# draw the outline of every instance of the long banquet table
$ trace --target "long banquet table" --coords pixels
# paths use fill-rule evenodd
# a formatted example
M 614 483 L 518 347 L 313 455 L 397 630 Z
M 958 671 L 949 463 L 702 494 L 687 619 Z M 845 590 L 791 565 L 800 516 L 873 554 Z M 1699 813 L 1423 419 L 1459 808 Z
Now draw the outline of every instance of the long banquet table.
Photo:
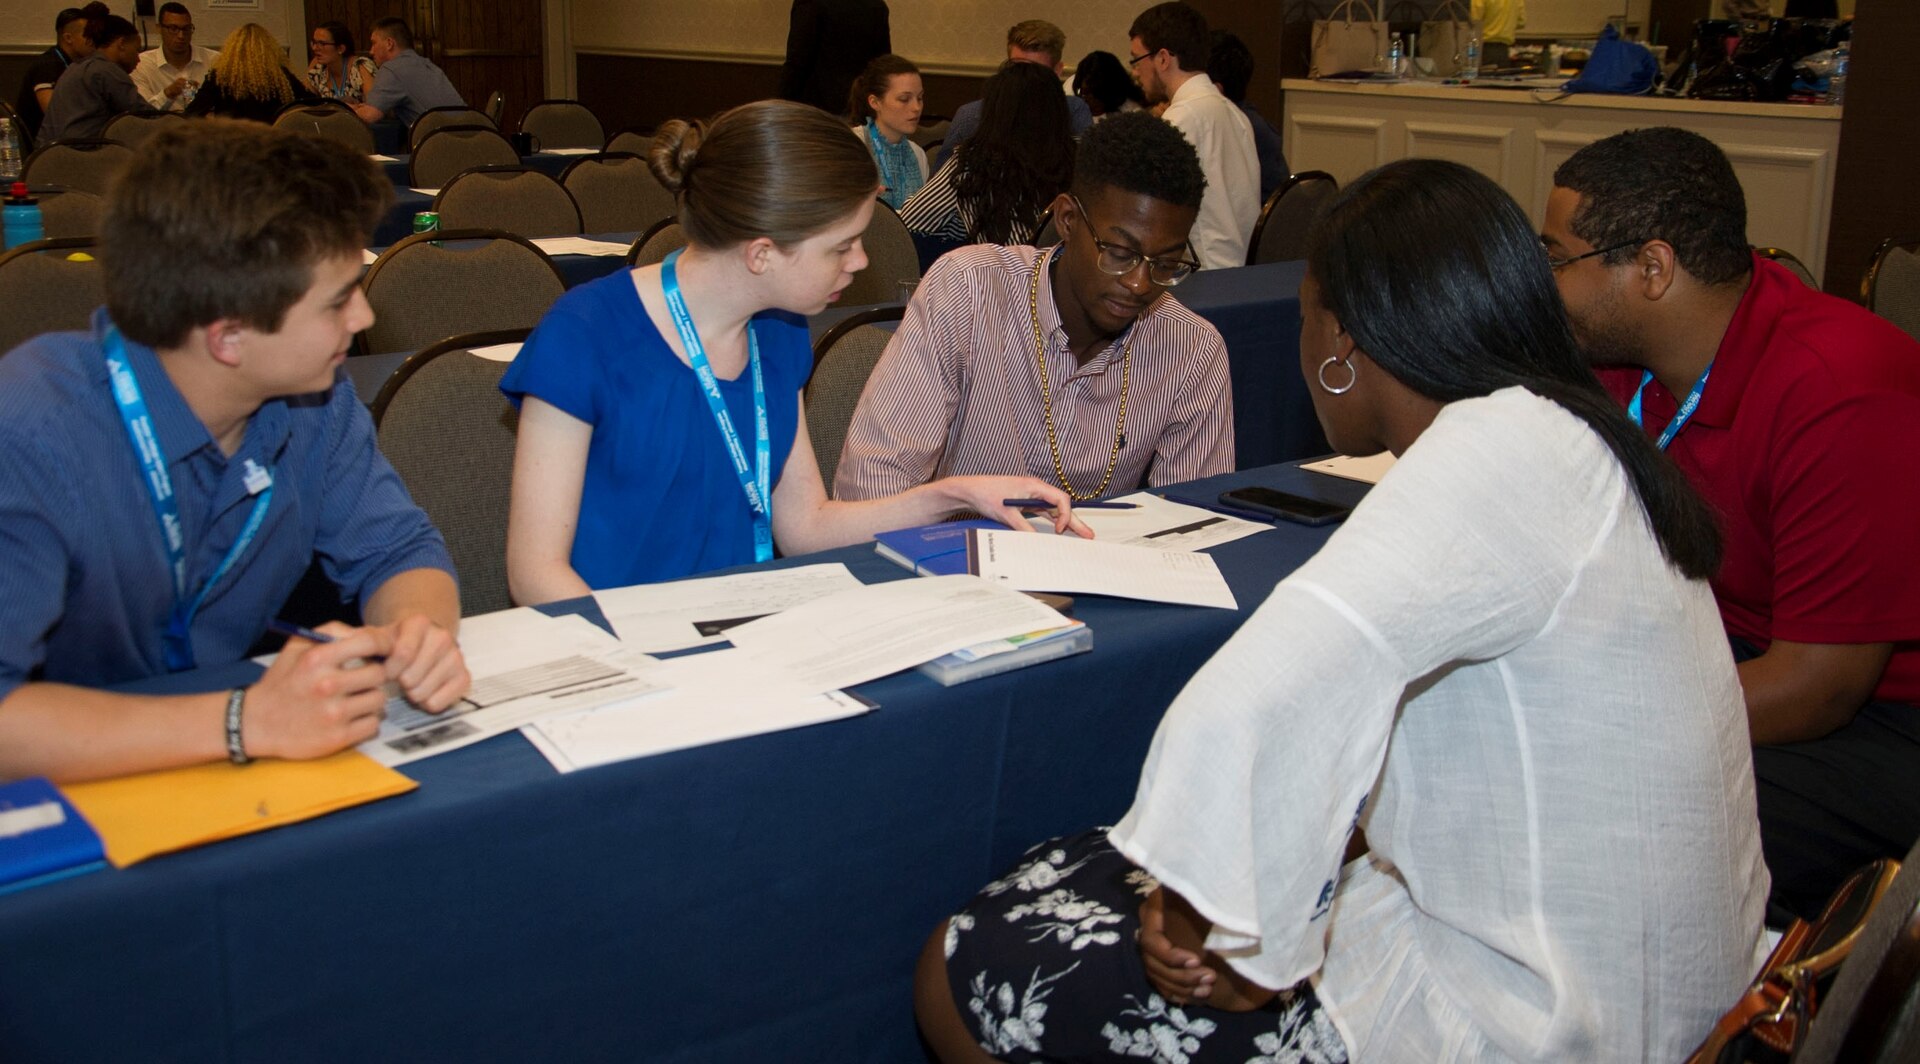
M 1212 551 L 1242 604 L 1237 613 L 1081 596 L 1075 613 L 1094 630 L 1093 652 L 948 689 L 912 672 L 857 687 L 882 708 L 854 719 L 560 775 L 513 733 L 405 767 L 418 791 L 308 822 L 0 898 L 0 1055 L 10 1061 L 371 1061 L 394 1060 L 905 1061 L 922 1059 L 911 1013 L 910 978 L 919 945 L 937 921 L 1041 838 L 1114 820 L 1127 808 L 1146 746 L 1167 703 L 1280 578 L 1310 556 L 1332 531 L 1284 525 Z M 1183 488 L 1197 497 L 1253 481 L 1351 503 L 1363 487 L 1285 466 L 1234 473 Z M 860 545 L 774 564 L 844 561 L 866 582 L 906 577 Z M 250 665 L 189 675 L 208 689 L 243 682 Z

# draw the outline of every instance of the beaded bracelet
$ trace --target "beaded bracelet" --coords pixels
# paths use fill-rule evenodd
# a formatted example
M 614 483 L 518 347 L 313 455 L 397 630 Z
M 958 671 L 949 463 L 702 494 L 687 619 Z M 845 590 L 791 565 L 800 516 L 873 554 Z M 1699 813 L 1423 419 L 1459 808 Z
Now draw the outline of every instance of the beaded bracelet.
M 225 719 L 225 736 L 229 760 L 235 765 L 244 765 L 250 763 L 252 759 L 246 753 L 242 739 L 241 728 L 242 715 L 246 694 L 246 687 L 232 689 L 228 697 Z

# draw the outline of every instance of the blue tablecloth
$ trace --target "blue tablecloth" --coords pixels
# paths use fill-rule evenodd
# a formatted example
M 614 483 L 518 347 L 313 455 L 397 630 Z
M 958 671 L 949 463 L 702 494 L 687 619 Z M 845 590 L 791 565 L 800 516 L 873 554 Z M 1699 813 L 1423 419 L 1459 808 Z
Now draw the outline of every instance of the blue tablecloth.
M 859 687 L 882 708 L 859 718 L 557 776 L 519 735 L 504 736 L 405 768 L 420 790 L 306 823 L 0 898 L 0 1044 L 8 1061 L 650 1060 L 918 1061 L 909 982 L 918 948 L 936 922 L 1041 838 L 1116 819 L 1130 803 L 1143 754 L 1166 704 L 1280 578 L 1310 556 L 1330 530 L 1284 526 L 1213 551 L 1243 607 L 1239 613 L 1081 596 L 1076 612 L 1095 632 L 1093 652 L 946 690 L 912 672 Z M 1285 467 L 1228 475 L 1185 488 L 1196 496 L 1255 481 L 1351 502 L 1362 487 Z M 863 545 L 777 564 L 842 560 L 867 582 L 905 577 Z M 194 677 L 211 688 L 242 680 L 232 669 Z

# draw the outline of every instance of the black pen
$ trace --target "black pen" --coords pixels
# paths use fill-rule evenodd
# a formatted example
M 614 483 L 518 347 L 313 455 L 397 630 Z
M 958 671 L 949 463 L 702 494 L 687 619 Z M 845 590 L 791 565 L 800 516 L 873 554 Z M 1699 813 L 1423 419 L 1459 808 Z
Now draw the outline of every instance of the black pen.
M 266 626 L 269 631 L 289 637 L 297 637 L 316 643 L 332 643 L 335 637 L 286 620 L 277 618 L 267 622 Z
M 1104 509 L 1121 510 L 1138 508 L 1139 504 L 1122 502 L 1101 501 L 1073 502 L 1073 509 Z M 1024 508 L 1051 509 L 1054 504 L 1046 500 L 1038 498 L 1011 498 L 1003 500 L 1003 504 L 1010 507 Z

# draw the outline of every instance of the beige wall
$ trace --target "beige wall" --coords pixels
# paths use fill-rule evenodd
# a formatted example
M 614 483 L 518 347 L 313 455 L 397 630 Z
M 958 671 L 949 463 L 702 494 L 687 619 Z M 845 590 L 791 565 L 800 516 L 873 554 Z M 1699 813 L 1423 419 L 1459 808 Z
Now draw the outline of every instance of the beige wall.
M 300 59 L 305 60 L 304 3 L 299 0 L 258 0 L 259 7 L 250 9 L 223 8 L 209 9 L 203 0 L 182 0 L 193 14 L 196 29 L 195 44 L 216 49 L 228 31 L 247 22 L 260 22 Z M 0 50 L 10 52 L 41 51 L 54 42 L 53 20 L 62 8 L 82 6 L 79 0 L 3 0 L 0 4 Z M 126 17 L 132 6 L 124 0 L 109 0 L 115 13 Z M 148 25 L 147 46 L 159 47 L 158 24 Z M 156 9 L 163 0 L 155 0 Z

